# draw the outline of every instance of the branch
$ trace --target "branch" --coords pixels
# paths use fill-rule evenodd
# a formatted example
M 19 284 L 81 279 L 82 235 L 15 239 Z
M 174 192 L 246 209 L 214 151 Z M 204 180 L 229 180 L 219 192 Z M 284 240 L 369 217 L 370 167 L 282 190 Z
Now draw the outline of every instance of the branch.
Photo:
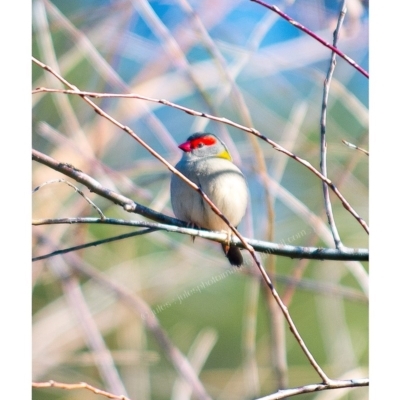
M 368 151 L 353 144 L 347 141 L 343 140 L 341 141 L 347 146 L 353 149 L 358 150 L 362 152 L 368 156 L 369 156 L 369 152 Z
M 153 232 L 159 230 L 189 235 L 195 237 L 199 237 L 221 243 L 226 243 L 226 233 L 183 227 L 170 224 L 155 223 L 142 221 L 129 221 L 120 219 L 108 218 L 61 218 L 57 219 L 47 219 L 33 220 L 32 224 L 36 226 L 54 224 L 80 224 L 85 223 L 128 226 L 148 228 L 138 232 L 133 232 L 61 250 L 33 258 L 33 262 L 84 248 L 90 247 L 113 241 Z M 263 253 L 283 256 L 291 258 L 345 261 L 368 261 L 369 257 L 369 253 L 367 249 L 335 249 L 315 247 L 306 247 L 275 243 L 245 238 L 246 242 L 252 246 L 254 250 Z M 231 244 L 244 249 L 243 243 L 236 237 L 231 237 Z M 164 215 L 165 220 L 171 217 Z
M 326 384 L 322 383 L 318 384 L 312 384 L 290 389 L 280 390 L 273 394 L 257 399 L 258 400 L 276 400 L 283 399 L 300 394 L 316 392 L 325 390 L 358 387 L 369 386 L 369 379 L 355 379 L 353 380 L 333 380 Z
M 48 388 L 53 387 L 68 390 L 82 389 L 86 389 L 96 394 L 98 394 L 114 400 L 130 400 L 129 398 L 123 395 L 116 395 L 97 388 L 89 384 L 84 382 L 68 384 L 68 383 L 57 382 L 52 380 L 47 381 L 49 382 L 32 382 L 32 388 Z
M 320 165 L 321 172 L 324 176 L 328 177 L 327 168 L 327 148 L 326 131 L 327 109 L 329 91 L 331 82 L 336 64 L 336 54 L 332 51 L 330 64 L 328 70 L 327 75 L 324 81 L 324 86 L 322 103 L 321 120 L 320 143 L 321 160 Z M 328 185 L 323 181 L 322 185 L 325 208 L 329 225 L 330 225 L 333 238 L 336 248 L 341 249 L 344 247 L 338 232 L 333 214 L 332 205 L 330 199 Z M 339 16 L 336 28 L 333 35 L 333 44 L 336 48 L 340 29 L 343 23 L 344 17 L 347 10 L 345 0 L 342 2 L 342 9 Z
M 159 229 L 153 229 L 149 228 L 143 230 L 120 235 L 101 240 L 96 241 L 72 247 L 65 249 L 58 250 L 51 253 L 36 257 L 32 257 L 32 262 L 50 258 L 58 255 L 65 254 L 87 248 L 96 246 L 107 243 L 141 235 L 153 232 Z M 56 221 L 50 222 L 52 220 L 44 220 L 42 224 L 41 221 L 33 221 L 33 225 L 39 226 L 38 225 L 54 223 L 54 224 L 61 223 Z M 69 219 L 66 219 L 65 223 L 75 223 L 72 221 L 68 222 Z M 78 222 L 83 222 L 81 221 L 75 221 Z
M 33 193 L 37 191 L 46 185 L 54 183 L 64 183 L 71 187 L 81 196 L 98 212 L 102 220 L 106 217 L 105 216 L 102 212 L 99 207 L 98 207 L 81 191 L 75 186 L 69 182 L 63 179 L 56 179 L 54 180 L 48 181 L 40 185 L 33 190 Z
M 307 28 L 291 18 L 291 17 L 281 11 L 278 7 L 274 5 L 270 5 L 260 0 L 249 0 L 259 4 L 275 12 L 294 26 L 301 30 L 315 39 L 326 47 L 328 48 L 338 55 L 346 61 L 365 76 L 365 77 L 369 78 L 369 74 L 360 66 L 353 60 L 334 46 L 330 44 L 324 40 Z

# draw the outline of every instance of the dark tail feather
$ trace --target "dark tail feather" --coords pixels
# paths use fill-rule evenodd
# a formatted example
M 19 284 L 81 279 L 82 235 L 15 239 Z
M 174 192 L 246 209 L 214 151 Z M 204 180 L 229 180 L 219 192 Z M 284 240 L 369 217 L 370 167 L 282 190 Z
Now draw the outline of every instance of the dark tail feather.
M 231 265 L 239 267 L 243 264 L 243 258 L 241 252 L 239 248 L 235 246 L 229 246 L 229 247 L 222 243 L 222 247 Z

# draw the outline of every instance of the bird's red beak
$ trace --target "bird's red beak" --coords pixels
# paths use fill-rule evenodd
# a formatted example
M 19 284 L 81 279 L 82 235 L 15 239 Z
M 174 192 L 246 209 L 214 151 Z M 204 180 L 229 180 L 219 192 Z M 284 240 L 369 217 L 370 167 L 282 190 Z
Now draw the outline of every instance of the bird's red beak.
M 185 152 L 190 152 L 192 150 L 191 143 L 190 141 L 187 141 L 183 143 L 178 146 L 179 148 Z

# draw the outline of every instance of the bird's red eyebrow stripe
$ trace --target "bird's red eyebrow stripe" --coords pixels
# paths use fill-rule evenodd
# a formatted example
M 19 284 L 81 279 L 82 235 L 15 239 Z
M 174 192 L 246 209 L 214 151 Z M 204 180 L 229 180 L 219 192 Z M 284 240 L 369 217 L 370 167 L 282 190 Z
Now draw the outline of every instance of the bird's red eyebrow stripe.
M 212 136 L 205 136 L 197 138 L 191 140 L 191 148 L 194 149 L 198 147 L 200 143 L 201 144 L 208 145 L 212 145 L 216 143 L 216 139 Z

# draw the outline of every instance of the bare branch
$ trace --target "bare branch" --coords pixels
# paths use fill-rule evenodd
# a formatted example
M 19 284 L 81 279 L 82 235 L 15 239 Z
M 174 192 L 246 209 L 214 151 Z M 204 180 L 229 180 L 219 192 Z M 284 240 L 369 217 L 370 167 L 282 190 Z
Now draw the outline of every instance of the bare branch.
M 132 221 L 110 218 L 101 219 L 95 218 L 62 218 L 58 219 L 49 219 L 33 220 L 33 225 L 64 224 L 77 224 L 81 223 L 102 224 L 139 227 L 148 228 L 138 232 L 133 232 L 69 248 L 33 258 L 32 261 L 37 261 L 54 256 L 113 241 L 127 238 L 149 233 L 159 230 L 189 235 L 195 237 L 199 237 L 221 243 L 226 243 L 226 233 L 177 226 L 164 224 L 141 221 Z M 286 244 L 275 243 L 245 238 L 246 242 L 252 246 L 254 250 L 259 252 L 293 258 L 306 259 L 353 261 L 368 261 L 369 257 L 369 253 L 367 249 L 334 249 L 315 247 L 310 247 L 294 246 Z M 244 248 L 243 244 L 238 238 L 232 237 L 230 243 L 238 247 Z M 165 219 L 170 218 L 164 214 Z
M 283 399 L 300 394 L 308 393 L 317 392 L 324 390 L 346 388 L 358 387 L 369 386 L 369 379 L 353 379 L 351 380 L 333 380 L 326 384 L 312 384 L 290 389 L 282 390 L 270 395 L 256 399 L 259 400 L 276 400 Z
M 34 257 L 32 259 L 32 263 L 40 260 L 47 259 L 53 257 L 57 255 L 65 254 L 76 251 L 86 248 L 93 247 L 103 244 L 112 242 L 149 233 L 150 233 L 158 229 L 152 229 L 151 228 L 116 236 L 105 239 L 83 244 L 76 246 L 60 250 L 55 251 L 51 253 L 40 256 Z M 40 221 L 33 221 L 33 225 L 41 225 Z M 77 223 L 83 221 L 76 221 Z M 73 223 L 72 221 L 69 223 Z
M 321 158 L 320 165 L 321 173 L 326 177 L 328 176 L 327 169 L 327 148 L 326 131 L 327 109 L 328 100 L 330 85 L 336 64 L 336 54 L 332 52 L 330 64 L 328 70 L 327 75 L 324 81 L 324 86 L 322 103 L 321 120 L 320 145 Z M 329 223 L 336 248 L 340 249 L 344 247 L 341 240 L 338 232 L 333 214 L 332 205 L 330 199 L 328 185 L 323 181 L 322 185 L 325 207 L 327 218 Z M 347 10 L 345 1 L 343 1 L 336 28 L 333 35 L 333 45 L 336 47 L 339 35 L 339 32 L 343 22 L 345 14 Z
M 57 180 L 48 181 L 42 184 L 35 188 L 32 192 L 33 193 L 37 191 L 46 185 L 54 183 L 64 183 L 71 187 L 89 203 L 100 215 L 101 219 L 105 219 L 105 215 L 102 212 L 99 207 L 98 207 L 80 190 L 75 186 L 69 182 L 63 179 L 55 179 Z
M 132 400 L 124 395 L 115 395 L 106 391 L 97 388 L 89 384 L 84 382 L 76 383 L 71 383 L 73 384 L 67 383 L 58 382 L 50 380 L 46 382 L 33 382 L 32 385 L 33 388 L 50 388 L 52 387 L 67 390 L 86 389 L 92 392 L 114 400 Z
M 368 156 L 369 156 L 369 152 L 368 151 L 353 144 L 348 142 L 349 141 L 342 140 L 343 143 L 347 146 L 353 149 L 359 150 L 360 151 L 364 153 Z
M 353 60 L 334 46 L 325 41 L 313 32 L 281 11 L 278 7 L 274 5 L 270 5 L 260 0 L 249 0 L 255 2 L 275 12 L 294 26 L 306 33 L 331 50 L 342 58 L 346 61 L 365 76 L 365 77 L 369 78 L 369 74 Z

